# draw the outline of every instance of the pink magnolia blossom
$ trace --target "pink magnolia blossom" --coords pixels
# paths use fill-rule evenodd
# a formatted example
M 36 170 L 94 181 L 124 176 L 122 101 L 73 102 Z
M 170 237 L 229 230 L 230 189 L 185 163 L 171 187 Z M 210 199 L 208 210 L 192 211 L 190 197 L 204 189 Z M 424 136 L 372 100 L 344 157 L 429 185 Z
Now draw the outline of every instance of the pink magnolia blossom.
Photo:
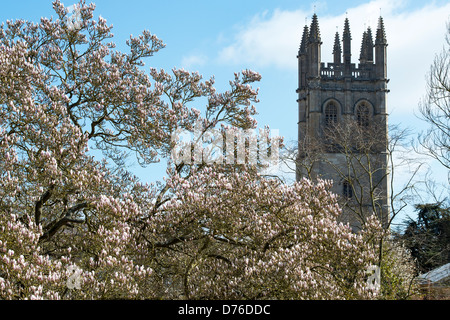
M 325 181 L 315 185 L 306 180 L 290 185 L 257 174 L 258 164 L 252 166 L 240 165 L 173 164 L 169 159 L 173 148 L 172 135 L 178 129 L 194 132 L 196 123 L 202 123 L 205 129 L 233 126 L 242 129 L 254 128 L 258 90 L 251 86 L 262 77 L 250 69 L 235 74 L 228 91 L 218 92 L 214 87 L 214 77 L 204 81 L 201 75 L 181 69 L 143 71 L 144 61 L 165 47 L 162 41 L 148 31 L 127 41 L 129 53 L 116 52 L 111 29 L 104 18 L 93 19 L 95 5 L 79 1 L 76 25 L 62 3 L 57 0 L 52 3 L 57 19 L 42 18 L 40 22 L 8 21 L 0 30 L 0 299 L 170 299 L 174 298 L 291 299 L 374 298 L 378 293 L 367 285 L 364 271 L 376 261 L 376 248 L 368 241 L 370 234 L 353 234 L 348 227 L 338 222 L 339 208 Z M 126 154 L 134 155 L 143 166 L 168 158 L 167 175 L 164 181 L 151 184 L 141 182 L 125 169 Z M 197 100 L 206 102 L 203 113 L 190 105 Z M 90 148 L 102 152 L 103 160 L 93 156 Z

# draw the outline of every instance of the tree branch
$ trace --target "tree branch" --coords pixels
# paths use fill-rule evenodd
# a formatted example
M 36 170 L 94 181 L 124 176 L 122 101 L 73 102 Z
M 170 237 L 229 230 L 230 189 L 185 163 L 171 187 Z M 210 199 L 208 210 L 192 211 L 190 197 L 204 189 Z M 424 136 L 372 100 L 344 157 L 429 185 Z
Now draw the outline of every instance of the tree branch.
M 54 190 L 54 185 L 52 184 L 49 188 L 41 197 L 36 203 L 35 206 L 35 211 L 34 215 L 35 217 L 35 221 L 36 225 L 39 225 L 40 223 L 40 218 L 42 214 L 42 208 L 46 201 L 47 202 L 48 201 L 52 194 L 53 188 Z
M 69 223 L 83 223 L 84 221 L 85 220 L 75 219 L 71 218 L 71 215 L 76 212 L 87 207 L 89 205 L 85 202 L 83 202 L 72 207 L 66 211 L 64 217 L 57 221 L 49 224 L 49 225 L 44 228 L 46 230 L 42 236 L 40 237 L 39 241 L 43 241 L 48 240 L 58 231 L 64 226 L 68 224 Z

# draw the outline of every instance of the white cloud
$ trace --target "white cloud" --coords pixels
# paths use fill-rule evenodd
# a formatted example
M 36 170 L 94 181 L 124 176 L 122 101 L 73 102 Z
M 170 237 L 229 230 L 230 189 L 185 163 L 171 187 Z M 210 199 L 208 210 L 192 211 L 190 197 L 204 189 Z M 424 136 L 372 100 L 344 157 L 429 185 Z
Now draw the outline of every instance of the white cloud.
M 198 67 L 202 66 L 206 64 L 208 60 L 208 58 L 206 55 L 202 54 L 196 55 L 197 54 L 193 54 L 191 55 L 182 57 L 181 66 L 184 68 L 190 69 L 194 67 Z
M 419 100 L 425 93 L 425 76 L 428 71 L 436 53 L 441 51 L 444 43 L 445 33 L 445 24 L 450 18 L 450 2 L 445 7 L 437 7 L 433 5 L 429 5 L 419 10 L 407 13 L 389 16 L 387 21 L 389 29 L 388 30 L 389 41 L 388 54 L 388 74 L 391 81 L 389 85 L 392 93 L 390 102 L 391 108 L 397 108 L 401 111 L 411 111 L 416 108 Z
M 299 42 L 299 32 L 301 32 L 305 18 L 309 14 L 300 10 L 294 11 L 287 11 L 275 10 L 271 16 L 266 12 L 256 16 L 244 27 L 236 35 L 234 43 L 222 49 L 219 53 L 218 60 L 227 63 L 251 63 L 260 66 L 275 65 L 276 67 L 289 68 L 296 65 L 295 57 Z
M 255 17 L 235 35 L 234 42 L 219 52 L 219 60 L 231 63 L 242 62 L 251 63 L 260 66 L 272 65 L 283 68 L 295 68 L 297 64 L 295 57 L 297 53 L 305 23 L 309 25 L 312 13 L 301 10 L 289 11 L 276 9 L 272 14 L 265 12 Z M 399 1 L 376 0 L 347 10 L 347 15 L 350 21 L 351 30 L 353 39 L 353 54 L 359 53 L 360 40 L 365 25 L 370 26 L 375 30 L 380 12 L 379 8 L 383 6 L 385 15 L 400 6 Z M 321 16 L 318 12 L 321 34 L 323 43 L 322 48 L 322 57 L 331 56 L 336 26 L 341 34 L 346 14 L 331 16 Z
M 425 81 L 425 76 L 436 53 L 441 50 L 444 40 L 445 24 L 450 18 L 450 3 L 440 6 L 429 4 L 417 9 L 412 10 L 408 9 L 408 1 L 375 0 L 347 10 L 347 12 L 340 15 L 318 15 L 322 41 L 322 62 L 332 62 L 332 49 L 336 28 L 342 38 L 342 33 L 345 17 L 349 18 L 352 37 L 352 62 L 358 63 L 359 53 L 363 31 L 370 25 L 375 36 L 380 10 L 384 20 L 388 43 L 388 76 L 391 80 L 389 85 L 391 90 L 396 95 L 391 94 L 390 106 L 394 109 L 400 111 L 410 111 L 415 108 L 419 100 L 424 93 Z M 276 10 L 271 13 L 265 12 L 256 16 L 238 31 L 232 43 L 219 51 L 218 56 L 218 62 L 231 64 L 240 63 L 250 64 L 256 67 L 274 67 L 292 71 L 297 69 L 297 62 L 296 58 L 306 16 L 309 24 L 312 13 L 300 10 L 292 11 Z
M 388 86 L 391 92 L 388 96 L 388 107 L 391 114 L 389 123 L 396 123 L 402 126 L 415 126 L 411 129 L 420 131 L 423 124 L 414 115 L 420 99 L 425 93 L 425 77 L 436 53 L 441 51 L 445 40 L 446 24 L 450 19 L 450 2 L 440 5 L 424 2 L 422 6 L 411 8 L 408 0 L 393 1 L 389 0 L 375 0 L 354 7 L 335 15 L 320 14 L 321 10 L 326 11 L 326 1 L 315 2 L 322 39 L 322 62 L 332 62 L 332 50 L 336 29 L 340 33 L 341 41 L 345 16 L 349 18 L 352 37 L 352 63 L 358 63 L 363 30 L 370 26 L 375 37 L 381 7 L 381 15 L 384 21 L 388 44 L 388 76 L 390 80 Z M 290 74 L 289 80 L 296 76 L 298 62 L 296 58 L 306 17 L 309 26 L 313 12 L 312 7 L 310 11 L 298 10 L 276 10 L 257 15 L 237 31 L 229 44 L 218 52 L 217 62 L 228 64 L 245 64 L 257 69 L 268 67 Z M 439 181 L 448 178 L 441 167 L 429 159 L 425 158 L 425 164 L 416 178 L 424 178 L 425 169 L 431 168 L 434 173 L 433 178 Z M 399 165 L 399 158 L 395 159 L 397 174 L 395 181 L 397 192 L 411 175 L 411 168 Z M 295 108 L 295 99 L 291 101 L 286 104 Z M 413 213 L 413 208 L 409 208 L 404 212 Z M 287 83 L 289 87 L 295 87 L 296 83 Z M 418 158 L 418 155 L 411 153 L 409 156 Z

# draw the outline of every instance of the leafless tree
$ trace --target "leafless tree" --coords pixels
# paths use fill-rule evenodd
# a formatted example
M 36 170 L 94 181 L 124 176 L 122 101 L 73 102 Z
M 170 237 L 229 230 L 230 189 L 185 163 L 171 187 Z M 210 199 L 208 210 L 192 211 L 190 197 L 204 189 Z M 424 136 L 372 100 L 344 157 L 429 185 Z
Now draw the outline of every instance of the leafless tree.
M 442 51 L 436 55 L 429 72 L 427 76 L 427 91 L 426 95 L 419 105 L 420 117 L 429 124 L 429 128 L 424 132 L 419 135 L 419 143 L 423 151 L 441 163 L 446 168 L 450 170 L 450 73 L 449 69 L 450 65 L 450 21 L 447 26 L 446 40 Z M 448 177 L 450 183 L 450 174 Z
M 410 153 L 411 148 L 407 145 L 410 132 L 397 126 L 390 126 L 388 136 L 385 125 L 373 121 L 368 125 L 361 126 L 357 119 L 348 119 L 344 122 L 336 124 L 333 128 L 325 130 L 321 137 L 305 136 L 296 150 L 292 149 L 285 154 L 296 163 L 296 173 L 298 178 L 303 177 L 313 180 L 322 177 L 334 177 L 334 185 L 341 185 L 338 194 L 347 219 L 357 220 L 357 224 L 363 226 L 368 215 L 375 214 L 382 220 L 385 227 L 389 228 L 395 218 L 409 203 L 411 192 L 416 186 L 416 179 L 422 163 Z M 396 184 L 397 174 L 404 168 L 408 168 L 409 175 L 401 187 Z M 385 194 L 384 189 L 390 191 Z

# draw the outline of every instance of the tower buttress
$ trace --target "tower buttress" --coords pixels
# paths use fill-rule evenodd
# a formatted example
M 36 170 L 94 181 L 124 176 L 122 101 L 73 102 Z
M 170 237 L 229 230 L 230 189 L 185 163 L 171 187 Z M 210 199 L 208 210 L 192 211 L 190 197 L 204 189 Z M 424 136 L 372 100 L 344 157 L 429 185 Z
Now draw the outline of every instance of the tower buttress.
M 303 29 L 303 32 L 298 54 L 297 56 L 298 62 L 298 87 L 297 91 L 298 95 L 298 140 L 300 141 L 303 137 L 305 133 L 306 125 L 306 96 L 305 92 L 307 87 L 307 78 L 309 70 L 309 65 L 310 61 L 308 54 L 309 29 L 306 24 Z M 297 174 L 297 178 L 299 177 Z

